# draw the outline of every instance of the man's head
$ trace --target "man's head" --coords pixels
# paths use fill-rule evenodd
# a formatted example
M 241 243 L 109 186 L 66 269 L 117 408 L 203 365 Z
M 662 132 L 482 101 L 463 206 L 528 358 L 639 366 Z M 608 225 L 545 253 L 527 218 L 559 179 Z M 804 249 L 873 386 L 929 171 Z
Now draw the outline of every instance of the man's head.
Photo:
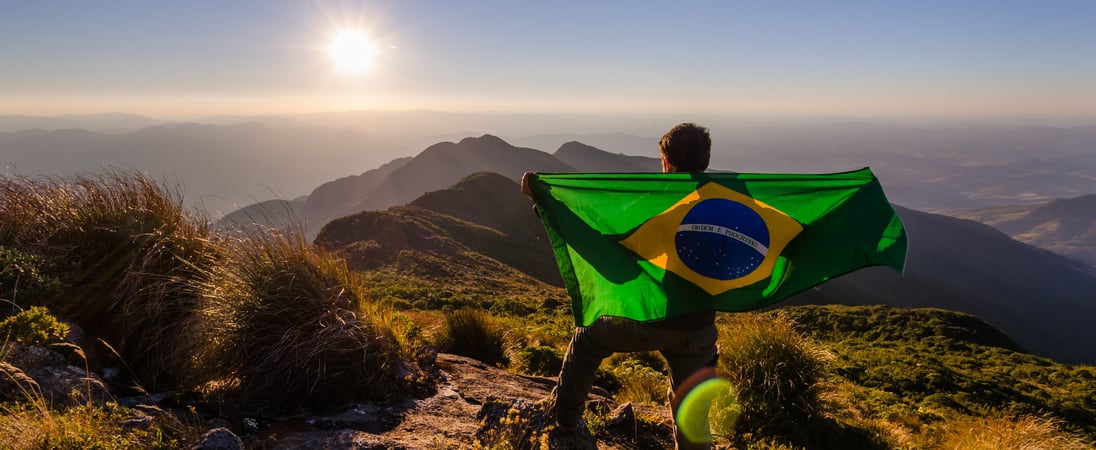
M 663 136 L 660 142 L 660 152 L 663 163 L 663 172 L 702 172 L 708 169 L 710 157 L 711 141 L 707 128 L 691 123 L 681 123 L 673 128 Z

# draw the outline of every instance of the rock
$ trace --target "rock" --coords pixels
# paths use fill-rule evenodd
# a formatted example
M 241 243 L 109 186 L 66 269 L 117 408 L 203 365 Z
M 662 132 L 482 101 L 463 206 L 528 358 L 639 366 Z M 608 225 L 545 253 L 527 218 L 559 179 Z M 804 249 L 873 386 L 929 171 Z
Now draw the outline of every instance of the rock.
M 112 399 L 109 390 L 101 380 L 93 373 L 88 373 L 83 369 L 66 365 L 58 367 L 44 367 L 28 372 L 29 376 L 37 381 L 47 402 L 53 405 L 66 405 L 70 406 L 88 403 L 103 403 Z
M 297 433 L 281 438 L 270 448 L 274 450 L 325 450 L 344 449 L 367 450 L 400 450 L 408 448 L 399 443 L 378 435 L 355 430 L 346 429 L 334 431 L 320 431 Z
M 244 450 L 244 444 L 240 438 L 226 428 L 215 428 L 202 435 L 198 449 L 203 450 Z
M 132 396 L 117 399 L 117 402 L 121 405 L 133 408 L 137 408 L 143 405 L 155 405 L 166 400 L 172 399 L 176 397 L 176 393 L 173 391 L 167 391 L 163 392 Z
M 41 389 L 35 380 L 28 376 L 19 368 L 5 362 L 0 362 L 0 401 L 12 401 L 24 399 L 28 394 L 37 392 Z
M 6 358 L 8 364 L 22 372 L 22 376 L 33 380 L 38 386 L 37 392 L 51 405 L 60 406 L 70 406 L 90 402 L 101 403 L 112 399 L 109 390 L 97 375 L 79 367 L 69 365 L 62 355 L 39 345 L 25 345 L 15 342 L 11 342 Z M 15 384 L 27 387 L 31 386 L 18 373 L 8 368 L 4 371 L 11 373 L 19 380 Z M 12 392 L 9 388 L 4 395 L 27 395 L 24 391 Z M 4 392 L 2 387 L 0 392 Z
M 65 321 L 63 323 L 67 326 L 69 331 L 64 338 L 65 341 L 82 347 L 87 341 L 87 335 L 83 328 L 72 322 Z
M 49 367 L 64 366 L 66 362 L 63 356 L 40 345 L 26 345 L 19 342 L 10 341 L 4 360 L 14 366 L 19 368 L 25 372 L 30 372 L 43 367 Z
M 141 414 L 136 417 L 121 422 L 117 425 L 122 429 L 128 432 L 136 430 L 142 430 L 147 431 L 152 429 L 154 421 L 152 416 L 145 414 Z
M 631 402 L 628 402 L 617 407 L 610 415 L 608 421 L 608 426 L 613 427 L 634 426 L 636 419 L 634 408 Z
M 427 345 L 419 348 L 415 353 L 415 359 L 420 367 L 429 368 L 435 367 L 439 352 L 435 346 Z
M 316 427 L 330 429 L 349 428 L 374 433 L 380 433 L 392 429 L 402 421 L 402 412 L 410 407 L 410 405 L 383 405 L 371 403 L 363 403 L 354 405 L 343 412 L 332 415 L 314 417 L 307 420 L 308 424 Z
M 531 402 L 523 399 L 511 400 L 501 400 L 489 397 L 484 403 L 477 417 L 482 425 L 476 433 L 477 443 L 487 448 L 544 449 L 597 449 L 597 442 L 584 425 L 568 430 L 560 429 L 551 415 L 546 402 Z
M 205 427 L 208 431 L 216 428 L 220 428 L 231 429 L 231 422 L 227 419 L 219 417 L 215 417 L 206 421 Z

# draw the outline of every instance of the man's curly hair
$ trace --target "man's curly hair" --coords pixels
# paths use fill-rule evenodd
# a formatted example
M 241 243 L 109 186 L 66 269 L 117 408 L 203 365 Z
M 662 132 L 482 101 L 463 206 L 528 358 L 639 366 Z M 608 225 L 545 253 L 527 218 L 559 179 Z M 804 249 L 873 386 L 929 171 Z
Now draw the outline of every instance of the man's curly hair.
M 662 137 L 660 143 L 660 151 L 664 159 L 671 164 L 676 172 L 702 172 L 707 170 L 710 160 L 711 140 L 707 128 L 691 123 L 682 123 L 675 126 Z

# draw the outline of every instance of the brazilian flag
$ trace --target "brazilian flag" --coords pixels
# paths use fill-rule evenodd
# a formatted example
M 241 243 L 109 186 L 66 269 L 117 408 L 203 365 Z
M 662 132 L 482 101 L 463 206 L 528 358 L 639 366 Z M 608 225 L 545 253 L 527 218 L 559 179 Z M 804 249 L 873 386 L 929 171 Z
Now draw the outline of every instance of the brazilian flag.
M 902 223 L 869 168 L 856 171 L 828 174 L 660 173 L 536 173 L 529 179 L 536 207 L 545 226 L 573 306 L 576 324 L 585 327 L 601 316 L 619 316 L 641 321 L 657 320 L 705 310 L 748 311 L 767 306 L 840 275 L 868 266 L 885 265 L 902 272 L 908 244 Z

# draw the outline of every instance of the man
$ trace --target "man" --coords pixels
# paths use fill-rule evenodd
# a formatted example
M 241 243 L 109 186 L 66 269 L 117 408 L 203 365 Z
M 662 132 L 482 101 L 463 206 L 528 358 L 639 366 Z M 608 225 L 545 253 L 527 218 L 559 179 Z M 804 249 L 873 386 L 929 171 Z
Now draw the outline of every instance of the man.
M 671 404 L 675 403 L 674 394 L 689 376 L 709 367 L 714 367 L 717 361 L 715 311 L 705 311 L 652 322 L 641 322 L 615 317 L 601 317 L 588 327 L 577 327 L 566 354 L 558 382 L 548 402 L 553 405 L 559 428 L 565 432 L 578 428 L 585 405 L 585 400 L 592 385 L 596 371 L 603 359 L 617 352 L 659 351 L 666 360 L 670 370 Z M 709 166 L 711 141 L 707 129 L 692 123 L 682 123 L 673 128 L 663 136 L 660 142 L 662 172 L 704 172 Z M 675 440 L 678 449 L 705 449 L 711 446 L 707 443 L 690 443 L 675 426 Z M 522 180 L 521 191 L 532 198 L 527 172 Z

